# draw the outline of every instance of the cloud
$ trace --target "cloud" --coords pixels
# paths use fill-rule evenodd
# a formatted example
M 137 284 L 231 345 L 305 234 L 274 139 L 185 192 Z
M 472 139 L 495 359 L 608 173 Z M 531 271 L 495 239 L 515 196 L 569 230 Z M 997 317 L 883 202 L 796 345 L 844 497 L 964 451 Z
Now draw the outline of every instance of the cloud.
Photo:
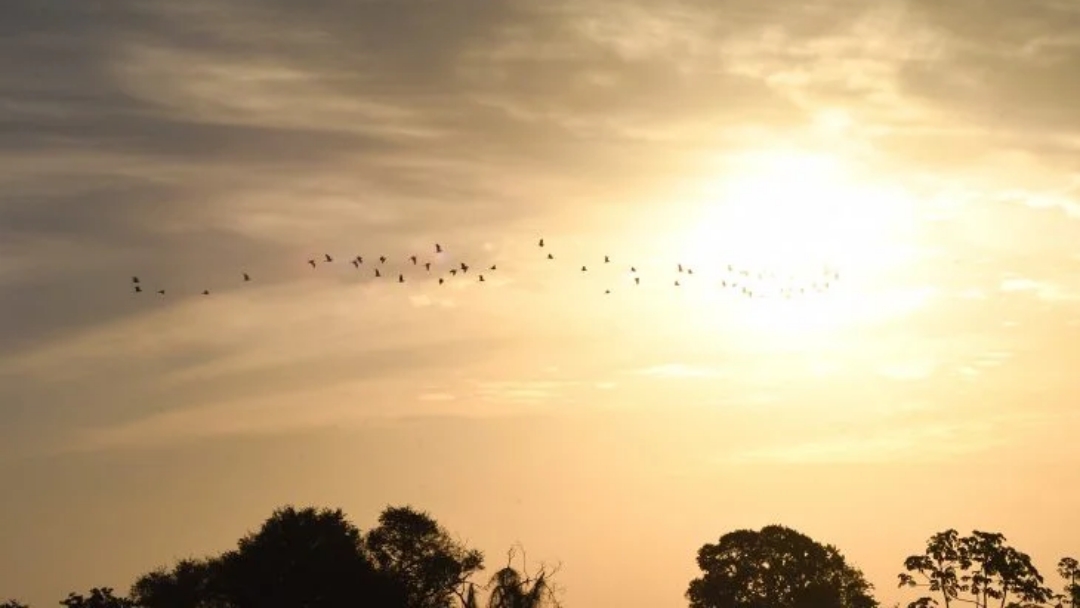
M 637 371 L 636 373 L 647 376 L 662 378 L 693 378 L 714 377 L 720 374 L 715 370 L 691 366 L 679 363 L 669 363 L 648 367 Z

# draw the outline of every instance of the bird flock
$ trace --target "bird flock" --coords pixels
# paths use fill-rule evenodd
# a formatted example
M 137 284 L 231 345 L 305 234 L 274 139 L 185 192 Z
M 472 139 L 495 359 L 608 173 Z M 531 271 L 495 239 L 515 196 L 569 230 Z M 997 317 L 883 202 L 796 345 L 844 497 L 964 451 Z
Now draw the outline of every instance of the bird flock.
M 831 289 L 841 276 L 835 268 L 825 267 L 818 276 L 800 284 L 790 277 L 783 277 L 773 271 L 753 270 L 728 263 L 715 286 L 748 298 L 777 296 L 789 299 L 823 293 Z M 409 254 L 406 259 L 417 273 L 423 268 L 422 276 L 437 280 L 437 285 L 443 285 L 452 280 L 472 280 L 469 273 L 472 269 L 477 282 L 482 283 L 486 281 L 484 272 L 492 273 L 498 270 L 497 264 L 484 265 L 485 270 L 475 270 L 473 266 L 463 260 L 450 267 L 433 269 L 433 261 L 426 259 L 422 261 L 417 254 Z M 367 260 L 361 255 L 357 255 L 348 261 L 357 272 L 368 272 L 376 279 L 382 279 L 402 284 L 407 282 L 405 272 L 393 272 L 387 264 L 390 259 L 384 254 L 375 259 Z M 676 263 L 672 269 L 673 275 L 667 284 L 675 288 L 681 287 L 695 276 L 693 268 L 682 263 Z M 314 270 L 318 270 L 320 266 L 335 263 L 335 257 L 327 253 L 320 258 L 309 258 L 306 263 Z M 544 238 L 539 238 L 537 246 L 545 260 L 554 261 L 556 257 L 547 246 Z M 642 285 L 643 278 L 635 265 L 626 265 L 634 287 Z M 144 294 L 144 284 L 140 276 L 131 276 L 133 291 L 137 294 Z M 610 255 L 604 255 L 597 263 L 603 266 L 615 264 Z M 241 282 L 251 282 L 253 277 L 246 271 L 241 271 L 239 275 Z M 445 254 L 441 244 L 435 242 L 432 251 L 435 255 Z M 161 298 L 167 295 L 166 287 L 158 287 L 154 290 Z M 580 266 L 580 273 L 591 273 L 589 263 Z M 204 296 L 212 295 L 210 289 L 203 289 L 200 293 Z M 603 293 L 612 294 L 612 288 L 606 287 Z M 779 288 L 770 289 L 762 288 L 770 284 Z

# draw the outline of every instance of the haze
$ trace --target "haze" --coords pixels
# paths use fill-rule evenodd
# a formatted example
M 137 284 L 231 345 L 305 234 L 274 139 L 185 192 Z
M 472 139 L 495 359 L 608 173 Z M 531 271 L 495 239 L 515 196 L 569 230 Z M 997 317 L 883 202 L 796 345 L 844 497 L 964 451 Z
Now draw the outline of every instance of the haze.
M 551 1 L 7 0 L 0 7 L 0 533 L 0 591 L 39 605 L 52 605 L 70 590 L 109 584 L 123 591 L 136 575 L 180 557 L 221 551 L 283 503 L 341 506 L 363 528 L 388 504 L 414 504 L 493 557 L 517 540 L 537 559 L 559 562 L 567 606 L 682 607 L 697 548 L 732 529 L 782 523 L 836 546 L 875 583 L 882 603 L 902 600 L 895 575 L 932 533 L 947 528 L 1000 530 L 1045 571 L 1080 544 L 1076 383 L 1080 352 L 1080 111 L 1080 5 L 1062 0 L 759 2 L 755 0 L 652 2 Z M 717 286 L 728 262 L 808 276 L 820 261 L 840 269 L 834 290 L 813 297 L 747 299 Z M 499 267 L 484 281 L 423 278 L 406 257 L 432 258 L 439 242 L 447 262 Z M 347 261 L 384 255 L 411 280 L 379 282 Z M 680 262 L 696 272 L 674 288 Z M 133 294 L 132 274 L 148 286 Z

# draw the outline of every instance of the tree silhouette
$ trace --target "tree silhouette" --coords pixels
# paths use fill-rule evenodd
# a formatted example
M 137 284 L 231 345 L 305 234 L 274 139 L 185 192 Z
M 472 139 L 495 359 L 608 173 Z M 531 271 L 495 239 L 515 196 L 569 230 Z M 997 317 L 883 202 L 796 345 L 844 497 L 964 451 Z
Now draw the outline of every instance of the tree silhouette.
M 14 599 L 10 599 L 0 604 L 0 608 L 30 608 L 29 605 L 23 603 Z
M 229 604 L 217 588 L 219 563 L 213 559 L 195 560 L 187 559 L 179 562 L 171 571 L 162 568 L 143 575 L 133 585 L 129 594 L 140 608 L 214 608 L 225 607 Z
M 446 608 L 454 604 L 454 598 L 466 603 L 470 576 L 483 568 L 483 555 L 478 551 L 468 549 L 456 541 L 427 513 L 406 506 L 386 508 L 379 517 L 379 525 L 368 532 L 364 541 L 368 552 L 379 571 L 403 583 L 407 597 L 406 608 Z
M 1032 563 L 1029 556 L 1005 544 L 1005 537 L 998 533 L 975 531 L 970 536 L 960 537 L 956 530 L 950 529 L 930 536 L 924 554 L 908 556 L 903 565 L 908 572 L 898 575 L 900 586 L 924 587 L 934 594 L 939 594 L 946 608 L 956 601 L 972 603 L 978 608 L 988 608 L 992 599 L 1001 608 L 1014 605 L 1037 604 L 1049 601 L 1053 596 L 1052 590 L 1043 585 L 1043 578 Z M 909 608 L 924 608 L 940 605 L 934 596 L 924 596 L 908 604 Z M 922 582 L 915 578 L 912 572 L 920 574 Z
M 690 582 L 686 595 L 692 608 L 873 608 L 878 604 L 870 594 L 872 587 L 858 569 L 848 565 L 838 550 L 830 545 L 822 545 L 795 530 L 777 525 L 769 525 L 759 531 L 739 530 L 723 535 L 717 544 L 706 544 L 699 549 L 696 562 L 704 574 Z
M 113 589 L 108 587 L 92 588 L 88 597 L 73 592 L 69 594 L 67 598 L 61 601 L 60 604 L 69 608 L 135 608 L 135 603 L 126 598 L 118 597 L 113 594 Z
M 487 608 L 542 608 L 546 605 L 559 607 L 549 580 L 555 572 L 548 572 L 542 567 L 536 576 L 530 576 L 523 565 L 523 571 L 519 572 L 511 566 L 515 553 L 512 548 L 508 555 L 508 562 L 506 566 L 495 573 L 487 586 L 491 588 Z
M 1057 566 L 1057 572 L 1066 582 L 1063 594 L 1057 596 L 1058 604 L 1062 605 L 1067 601 L 1069 608 L 1080 608 L 1080 562 L 1074 558 L 1070 557 L 1064 557 L 1059 562 Z
M 234 608 L 341 608 L 365 605 L 391 608 L 404 606 L 404 593 L 395 582 L 377 572 L 364 555 L 361 532 L 347 520 L 341 510 L 307 508 L 300 511 L 290 506 L 275 511 L 258 532 L 244 537 L 238 542 L 238 548 L 221 556 L 210 579 L 213 592 Z

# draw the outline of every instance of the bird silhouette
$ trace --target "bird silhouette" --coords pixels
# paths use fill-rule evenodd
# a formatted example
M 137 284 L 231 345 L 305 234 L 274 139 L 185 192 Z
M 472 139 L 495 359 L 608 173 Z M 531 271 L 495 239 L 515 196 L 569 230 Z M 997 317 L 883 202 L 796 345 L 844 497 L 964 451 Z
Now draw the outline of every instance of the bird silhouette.
M 413 255 L 409 257 L 413 265 L 416 265 L 417 263 L 417 256 Z
M 605 292 L 605 294 L 610 294 L 611 292 L 611 290 L 610 289 L 606 289 Z
M 314 259 L 310 259 L 309 261 L 308 259 L 308 264 L 310 264 L 313 269 L 316 268 L 316 263 Z
M 357 260 L 355 259 L 350 261 L 355 268 L 359 268 L 359 264 Z
M 544 239 L 540 237 L 538 245 L 540 247 L 544 247 Z
M 375 270 L 375 277 L 377 278 L 381 277 L 381 274 L 379 269 L 377 267 Z
M 138 277 L 137 276 L 133 276 L 132 278 L 132 282 L 137 285 L 140 281 Z
M 495 271 L 496 270 L 496 266 L 494 263 L 490 268 L 491 271 Z
M 425 262 L 424 266 L 426 271 L 430 271 L 431 265 L 431 263 L 429 262 Z
M 163 296 L 164 294 L 165 296 L 165 290 L 163 289 L 157 291 L 158 294 Z
M 442 252 L 442 248 L 440 244 L 436 243 L 435 246 L 435 251 L 436 253 L 440 253 Z
M 142 291 L 142 290 L 141 286 L 137 285 L 134 286 L 134 291 L 137 293 L 141 293 Z
M 640 284 L 640 277 L 634 277 L 635 284 L 638 285 Z
M 201 293 L 204 295 L 208 295 L 210 294 L 209 290 L 205 290 Z
M 483 274 L 479 275 L 479 282 L 484 282 L 485 280 Z
M 684 272 L 684 269 L 682 263 L 678 264 L 678 272 L 680 273 Z
M 637 272 L 636 267 L 632 267 L 631 266 L 630 271 L 635 273 Z
M 457 269 L 452 269 L 451 268 L 450 273 L 452 276 L 456 276 L 456 275 L 458 271 Z
M 363 264 L 363 257 L 358 255 L 355 259 L 358 264 Z
M 247 282 L 251 280 L 249 274 L 245 272 L 243 274 L 243 279 L 246 283 Z
M 440 277 L 438 280 L 438 282 L 441 286 L 444 282 L 444 278 Z
M 333 258 L 328 254 L 324 254 L 325 260 L 328 263 L 333 261 Z
M 398 282 L 400 283 L 404 283 L 405 281 L 403 275 L 404 274 L 399 274 Z
M 581 268 L 581 272 L 586 272 L 587 270 L 586 266 L 582 266 Z
M 676 280 L 674 283 L 674 286 L 679 287 L 680 285 L 679 281 Z
M 553 254 L 548 253 L 547 258 L 549 260 L 554 260 L 554 258 Z
M 381 262 L 379 263 L 385 264 L 385 263 L 387 260 L 386 256 L 380 256 L 379 261 Z
M 604 263 L 610 263 L 610 259 L 608 255 L 605 255 L 604 258 Z

